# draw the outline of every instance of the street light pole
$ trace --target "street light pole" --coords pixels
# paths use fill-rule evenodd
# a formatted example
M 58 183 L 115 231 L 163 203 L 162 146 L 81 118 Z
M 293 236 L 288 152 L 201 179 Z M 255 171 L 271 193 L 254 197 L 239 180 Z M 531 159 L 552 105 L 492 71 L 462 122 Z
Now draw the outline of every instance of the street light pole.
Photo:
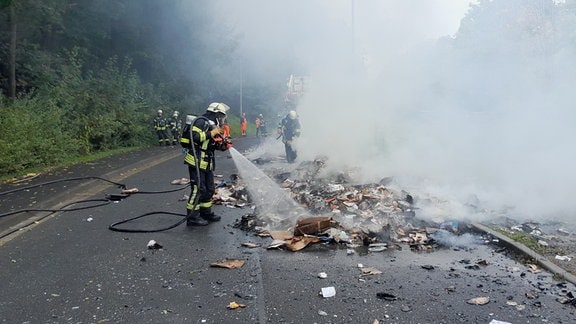
M 242 69 L 241 67 L 240 74 L 240 117 L 242 117 L 243 113 L 243 74 Z

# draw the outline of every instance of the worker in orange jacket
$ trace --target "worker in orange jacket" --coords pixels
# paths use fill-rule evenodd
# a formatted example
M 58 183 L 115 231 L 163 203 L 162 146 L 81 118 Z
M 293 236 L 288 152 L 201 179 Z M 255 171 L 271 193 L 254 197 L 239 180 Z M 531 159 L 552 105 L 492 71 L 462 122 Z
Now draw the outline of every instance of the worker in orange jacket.
M 241 134 L 242 136 L 246 136 L 247 128 L 247 120 L 245 114 L 246 113 L 242 113 L 240 126 Z
M 223 128 L 223 132 L 222 136 L 225 138 L 231 138 L 231 134 L 229 125 L 227 119 L 224 119 L 224 122 L 222 128 Z

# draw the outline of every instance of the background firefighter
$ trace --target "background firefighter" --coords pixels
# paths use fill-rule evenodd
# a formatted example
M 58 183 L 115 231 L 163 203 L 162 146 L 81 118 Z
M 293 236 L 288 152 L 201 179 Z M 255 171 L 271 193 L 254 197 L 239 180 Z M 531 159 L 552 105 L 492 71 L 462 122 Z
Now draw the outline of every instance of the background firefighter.
M 266 136 L 266 124 L 264 118 L 262 114 L 259 114 L 255 121 L 256 135 L 257 137 Z
M 281 121 L 278 127 L 279 137 L 282 137 L 282 141 L 285 147 L 286 157 L 288 163 L 293 163 L 297 157 L 297 153 L 293 146 L 293 142 L 294 138 L 300 136 L 300 125 L 296 111 L 291 110 Z
M 211 103 L 204 114 L 194 119 L 191 115 L 190 121 L 188 118 L 180 140 L 181 145 L 186 149 L 185 163 L 188 165 L 191 183 L 191 193 L 186 206 L 187 210 L 187 226 L 203 226 L 211 222 L 219 221 L 221 217 L 214 214 L 211 209 L 212 205 L 212 197 L 215 192 L 214 176 L 213 172 L 215 168 L 215 158 L 214 153 L 216 149 L 223 151 L 229 149 L 232 145 L 227 139 L 222 136 L 223 131 L 222 126 L 229 107 L 222 103 Z
M 156 131 L 159 143 L 160 146 L 165 145 L 169 145 L 170 143 L 170 139 L 168 138 L 167 129 L 167 121 L 165 117 L 163 116 L 163 112 L 162 110 L 158 110 L 156 115 L 153 121 L 154 130 Z
M 179 116 L 179 112 L 178 111 L 174 111 L 169 124 L 172 137 L 172 145 L 176 145 L 179 142 L 181 135 L 183 123 Z

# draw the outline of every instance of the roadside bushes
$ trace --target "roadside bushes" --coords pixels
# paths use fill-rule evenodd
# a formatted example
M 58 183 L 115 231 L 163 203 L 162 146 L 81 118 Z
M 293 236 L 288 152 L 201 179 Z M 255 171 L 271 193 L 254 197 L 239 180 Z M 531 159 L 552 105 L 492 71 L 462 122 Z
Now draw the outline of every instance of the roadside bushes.
M 62 67 L 60 80 L 32 93 L 13 100 L 9 100 L 0 96 L 0 128 L 3 134 L 0 138 L 0 178 L 55 165 L 97 152 L 107 151 L 120 148 L 147 146 L 154 143 L 155 135 L 152 130 L 151 123 L 153 109 L 146 104 L 151 100 L 158 102 L 159 98 L 152 98 L 145 96 L 155 93 L 150 91 L 150 87 L 141 85 L 138 76 L 130 70 L 129 64 L 118 68 L 119 64 L 113 57 L 105 67 L 95 73 L 81 71 L 81 66 L 72 56 L 68 64 Z
M 78 151 L 79 143 L 63 124 L 63 118 L 64 112 L 60 109 L 36 98 L 26 98 L 16 100 L 12 105 L 7 105 L 6 100 L 0 100 L 0 109 L 1 113 L 0 124 L 3 134 L 0 138 L 0 176 L 22 172 L 25 170 L 41 166 L 51 165 L 60 163 L 71 152 Z

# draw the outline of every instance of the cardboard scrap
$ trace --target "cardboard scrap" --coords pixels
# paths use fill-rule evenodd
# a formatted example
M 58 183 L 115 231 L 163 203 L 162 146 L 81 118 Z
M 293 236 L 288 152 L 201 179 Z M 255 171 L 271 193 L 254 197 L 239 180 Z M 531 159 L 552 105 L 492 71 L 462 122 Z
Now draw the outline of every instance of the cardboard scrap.
M 244 265 L 245 261 L 246 260 L 222 260 L 224 261 L 214 262 L 209 265 L 212 267 L 218 267 L 231 269 L 236 268 L 240 268 Z
M 298 220 L 296 225 L 294 229 L 294 235 L 297 236 L 309 235 L 313 235 L 321 233 L 335 225 L 335 222 L 333 221 L 331 216 L 321 216 L 317 217 L 310 217 Z
M 298 237 L 295 237 L 290 240 L 287 241 L 285 246 L 291 251 L 295 252 L 300 250 L 304 248 L 308 245 L 312 243 L 316 243 L 320 241 L 321 240 L 317 237 L 309 236 L 302 236 Z
M 270 231 L 269 233 L 273 240 L 289 240 L 293 238 L 294 236 L 291 232 L 287 231 Z

